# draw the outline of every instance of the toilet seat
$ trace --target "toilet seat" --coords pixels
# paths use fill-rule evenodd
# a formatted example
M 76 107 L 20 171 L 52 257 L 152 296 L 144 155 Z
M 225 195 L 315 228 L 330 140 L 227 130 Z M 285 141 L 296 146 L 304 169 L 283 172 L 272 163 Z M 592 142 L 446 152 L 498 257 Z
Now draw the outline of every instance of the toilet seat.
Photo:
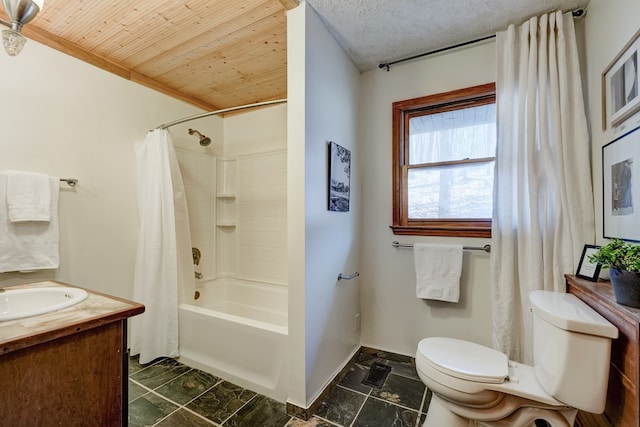
M 434 381 L 450 391 L 443 393 L 463 393 L 462 401 L 481 405 L 495 400 L 495 392 L 526 399 L 549 407 L 567 407 L 567 405 L 550 395 L 537 381 L 533 367 L 509 360 L 504 354 L 493 349 L 469 342 L 452 338 L 432 337 L 419 341 L 416 357 L 416 369 L 423 382 Z
M 423 356 L 422 360 L 435 369 L 447 375 L 463 380 L 487 384 L 501 384 L 508 378 L 509 372 L 508 359 L 505 354 L 490 348 L 470 342 L 448 337 L 430 337 L 419 341 L 418 352 Z

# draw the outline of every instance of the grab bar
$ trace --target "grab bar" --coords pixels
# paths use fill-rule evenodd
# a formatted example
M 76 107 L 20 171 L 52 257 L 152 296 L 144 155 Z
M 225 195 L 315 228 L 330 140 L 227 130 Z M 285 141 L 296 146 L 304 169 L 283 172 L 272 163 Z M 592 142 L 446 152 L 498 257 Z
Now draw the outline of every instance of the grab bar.
M 338 276 L 338 280 L 350 280 L 358 276 L 359 276 L 359 272 L 356 272 L 350 275 L 345 275 L 341 273 Z

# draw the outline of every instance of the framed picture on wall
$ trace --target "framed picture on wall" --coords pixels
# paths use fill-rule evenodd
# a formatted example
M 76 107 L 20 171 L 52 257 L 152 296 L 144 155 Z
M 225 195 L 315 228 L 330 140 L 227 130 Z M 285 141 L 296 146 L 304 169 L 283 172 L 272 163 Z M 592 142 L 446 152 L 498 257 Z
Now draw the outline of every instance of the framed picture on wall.
M 632 115 L 640 110 L 640 90 L 639 86 L 640 78 L 640 29 L 625 46 L 622 50 L 607 67 L 602 75 L 603 111 L 603 130 L 620 124 Z
M 605 238 L 618 238 L 631 241 L 640 241 L 640 126 L 602 147 L 603 187 L 603 233 Z
M 351 151 L 339 145 L 334 142 L 330 141 L 328 145 L 329 162 L 328 185 L 328 210 L 338 212 L 349 212 L 350 192 Z
M 596 281 L 598 280 L 601 267 L 601 264 L 597 263 L 593 263 L 589 261 L 589 257 L 597 252 L 600 246 L 590 245 L 584 245 L 583 250 L 576 273 L 576 276 L 592 281 Z

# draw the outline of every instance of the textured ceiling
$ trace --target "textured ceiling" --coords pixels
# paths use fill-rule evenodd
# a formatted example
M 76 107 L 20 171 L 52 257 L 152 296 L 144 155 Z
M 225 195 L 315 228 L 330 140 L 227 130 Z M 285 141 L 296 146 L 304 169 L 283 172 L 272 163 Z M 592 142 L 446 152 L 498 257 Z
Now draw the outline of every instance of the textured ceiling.
M 359 69 L 364 71 L 376 68 L 380 64 L 491 35 L 511 24 L 520 23 L 532 16 L 555 10 L 569 11 L 586 7 L 590 0 L 306 0 L 323 19 Z

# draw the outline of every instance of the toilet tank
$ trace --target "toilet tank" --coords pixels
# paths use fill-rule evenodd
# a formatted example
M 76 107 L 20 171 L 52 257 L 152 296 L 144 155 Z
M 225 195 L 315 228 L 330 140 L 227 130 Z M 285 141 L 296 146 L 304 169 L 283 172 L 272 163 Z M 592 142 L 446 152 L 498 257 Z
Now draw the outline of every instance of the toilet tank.
M 539 383 L 553 397 L 574 408 L 594 413 L 603 413 L 605 405 L 609 370 L 611 340 L 617 338 L 618 330 L 602 316 L 572 294 L 547 291 L 533 291 L 530 295 L 530 301 L 533 314 L 533 344 L 534 370 Z

